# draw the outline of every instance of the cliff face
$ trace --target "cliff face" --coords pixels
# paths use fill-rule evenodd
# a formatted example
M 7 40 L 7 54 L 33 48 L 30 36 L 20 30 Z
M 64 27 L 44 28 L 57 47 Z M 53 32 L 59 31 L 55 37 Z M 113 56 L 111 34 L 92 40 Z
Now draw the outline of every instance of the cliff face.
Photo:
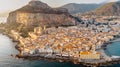
M 75 25 L 77 24 L 77 20 L 69 14 L 67 9 L 63 8 L 52 8 L 50 7 L 46 4 L 39 1 L 32 1 L 30 2 L 29 3 L 29 4 L 17 10 L 10 13 L 8 18 L 7 21 L 9 23 L 17 22 L 18 23 L 22 23 L 28 26 L 34 26 L 34 25 L 36 26 L 41 25 L 52 26 L 56 26 L 67 25 L 65 26 L 70 25 Z

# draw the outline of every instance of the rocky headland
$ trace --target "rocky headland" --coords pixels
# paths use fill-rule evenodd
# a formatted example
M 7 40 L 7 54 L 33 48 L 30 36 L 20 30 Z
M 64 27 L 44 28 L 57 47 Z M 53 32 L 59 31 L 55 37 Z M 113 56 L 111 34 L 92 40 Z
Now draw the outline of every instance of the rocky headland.
M 69 14 L 67 9 L 63 8 L 52 8 L 46 4 L 40 1 L 36 0 L 32 0 L 25 6 L 17 10 L 10 13 L 8 17 L 7 22 L 5 26 L 5 32 L 11 36 L 13 40 L 18 42 L 18 45 L 17 43 L 16 47 L 20 52 L 19 56 L 18 54 L 17 56 L 21 58 L 27 58 L 31 59 L 32 58 L 39 59 L 44 58 L 56 60 L 61 62 L 66 61 L 68 61 L 76 63 L 81 63 L 87 65 L 95 65 L 106 64 L 107 62 L 111 62 L 114 60 L 113 59 L 105 54 L 104 51 L 101 50 L 103 45 L 116 38 L 120 33 L 119 28 L 120 30 L 120 23 L 112 24 L 102 23 L 94 24 L 92 21 L 88 20 L 82 22 L 84 23 L 80 24 L 81 19 L 80 21 L 77 17 L 75 17 Z
M 67 9 L 63 8 L 52 8 L 46 4 L 40 1 L 30 1 L 29 4 L 28 4 L 25 6 L 10 13 L 9 14 L 9 18 L 8 16 L 7 22 L 10 23 L 16 22 L 17 23 L 21 23 L 27 26 L 41 26 L 45 25 L 49 27 L 50 25 L 50 27 L 55 26 L 62 26 L 62 25 L 64 26 L 75 25 L 79 23 L 76 18 L 69 14 Z

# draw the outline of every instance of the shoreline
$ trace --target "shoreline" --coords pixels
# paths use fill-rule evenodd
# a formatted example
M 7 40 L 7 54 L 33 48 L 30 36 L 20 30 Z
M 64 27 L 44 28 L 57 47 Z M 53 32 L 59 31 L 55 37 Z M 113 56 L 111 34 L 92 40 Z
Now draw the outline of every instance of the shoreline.
M 120 34 L 116 36 L 119 36 L 117 37 L 116 37 L 109 41 L 104 43 L 101 47 L 101 49 L 106 50 L 107 45 L 112 44 L 114 42 L 120 41 Z
M 42 60 L 40 59 L 44 60 L 53 61 L 66 62 L 71 62 L 75 64 L 81 64 L 87 66 L 105 66 L 115 64 L 120 64 L 120 58 L 113 59 L 110 61 L 102 61 L 101 63 L 99 59 L 97 62 L 88 62 L 90 63 L 84 62 L 78 62 L 78 59 L 76 62 L 76 60 L 61 58 L 53 58 L 45 57 L 41 56 L 43 57 L 39 56 L 23 56 L 19 54 L 15 56 L 19 57 L 17 58 L 22 58 L 27 59 L 34 60 L 38 59 L 36 60 Z M 114 42 L 119 41 L 120 41 L 120 36 L 118 37 L 116 39 L 116 37 L 113 39 L 103 44 L 101 48 L 99 49 L 103 49 L 101 50 L 105 51 L 106 46 Z M 17 50 L 22 51 L 20 49 L 16 47 Z M 106 54 L 106 53 L 105 52 L 105 54 Z M 107 56 L 108 56 L 108 55 L 107 54 Z M 110 58 L 111 58 L 111 57 L 110 56 Z
M 12 39 L 13 42 L 17 43 L 15 46 L 16 50 L 20 51 L 18 52 L 20 53 L 16 55 L 15 58 L 20 58 L 32 60 L 42 60 L 40 59 L 50 61 L 64 62 L 71 62 L 75 64 L 81 64 L 87 66 L 104 66 L 109 65 L 116 64 L 120 63 L 120 58 L 118 58 L 114 60 L 113 59 L 110 61 L 106 61 L 102 62 L 104 61 L 100 62 L 102 60 L 99 60 L 95 62 L 88 62 L 90 63 L 86 62 L 81 61 L 83 62 L 79 62 L 78 60 L 72 59 L 71 57 L 65 58 L 61 57 L 55 58 L 57 57 L 52 58 L 54 57 L 50 58 L 52 57 L 38 56 L 26 56 L 20 55 L 21 50 L 19 44 L 20 44 L 19 41 L 15 40 L 12 36 L 11 34 L 0 33 L 7 36 L 11 39 Z M 101 48 L 99 49 L 105 50 L 106 46 L 113 42 L 120 41 L 120 36 L 118 37 L 116 39 L 116 37 L 113 39 L 103 44 Z

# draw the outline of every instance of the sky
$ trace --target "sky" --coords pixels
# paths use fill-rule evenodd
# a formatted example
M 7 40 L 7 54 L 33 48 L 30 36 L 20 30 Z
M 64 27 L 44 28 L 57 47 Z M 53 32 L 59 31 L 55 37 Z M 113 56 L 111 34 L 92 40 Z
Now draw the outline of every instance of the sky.
M 27 4 L 30 0 L 0 0 L 0 13 L 4 13 L 2 12 L 6 13 L 5 12 L 14 10 L 19 8 Z M 46 3 L 50 6 L 53 7 L 58 7 L 64 5 L 68 3 L 99 3 L 106 2 L 117 1 L 115 0 L 39 0 Z

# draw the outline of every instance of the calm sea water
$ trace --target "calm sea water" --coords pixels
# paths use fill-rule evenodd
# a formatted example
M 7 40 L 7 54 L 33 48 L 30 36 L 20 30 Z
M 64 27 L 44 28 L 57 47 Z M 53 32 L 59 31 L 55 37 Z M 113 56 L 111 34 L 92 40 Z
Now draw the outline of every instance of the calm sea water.
M 106 53 L 110 56 L 120 56 L 120 41 L 116 41 L 118 42 L 113 42 L 113 43 L 107 46 Z
M 12 40 L 7 37 L 7 36 L 0 34 L 0 67 L 84 67 L 81 65 L 77 65 L 70 63 L 66 63 L 52 62 L 41 60 L 37 61 L 39 60 L 34 61 L 36 60 L 29 61 L 31 60 L 16 59 L 10 56 L 12 53 L 14 55 L 18 53 L 18 52 L 15 48 L 14 49 L 15 45 L 12 41 Z M 110 53 L 108 54 L 120 55 L 120 48 L 119 50 L 120 46 L 120 42 L 116 42 L 108 46 L 108 51 L 111 51 L 107 53 Z M 110 67 L 120 67 L 120 66 L 118 63 L 117 65 L 109 66 Z
M 0 34 L 0 67 L 84 67 L 81 65 L 77 65 L 70 63 L 66 63 L 52 62 L 42 60 L 36 61 L 38 60 L 34 61 L 36 60 L 32 61 L 34 60 L 30 61 L 30 60 L 16 59 L 10 56 L 12 53 L 14 55 L 18 53 L 18 52 L 15 48 L 14 49 L 15 45 L 11 40 L 11 38 L 10 40 L 7 36 Z
M 107 55 L 112 56 L 120 56 L 120 41 L 116 41 L 118 42 L 113 42 L 112 44 L 108 45 L 105 51 Z M 116 64 L 111 66 L 109 67 L 120 67 L 120 64 Z

